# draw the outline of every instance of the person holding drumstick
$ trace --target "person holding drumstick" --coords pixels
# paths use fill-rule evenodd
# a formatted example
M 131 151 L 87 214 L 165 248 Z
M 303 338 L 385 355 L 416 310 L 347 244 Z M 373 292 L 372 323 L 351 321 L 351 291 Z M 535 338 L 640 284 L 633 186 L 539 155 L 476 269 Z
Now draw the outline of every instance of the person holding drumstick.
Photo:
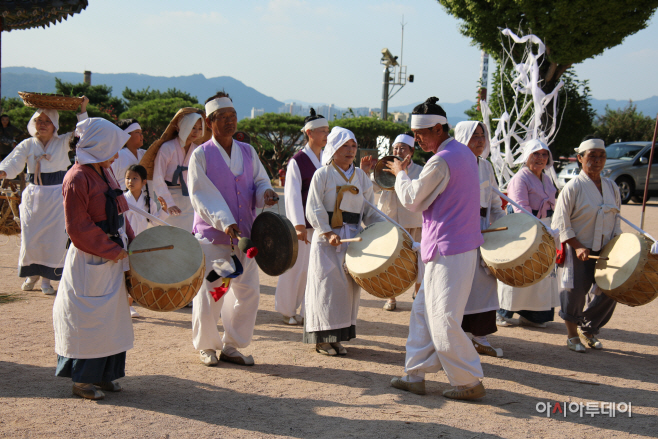
M 309 260 L 310 244 L 314 230 L 305 217 L 305 209 L 312 178 L 315 172 L 322 167 L 322 150 L 326 145 L 329 132 L 329 126 L 327 120 L 321 115 L 316 115 L 315 110 L 311 107 L 309 116 L 305 118 L 305 124 L 302 130 L 308 142 L 306 146 L 291 158 L 287 167 L 285 186 L 285 207 L 286 215 L 295 228 L 299 243 L 297 260 L 294 266 L 279 277 L 275 294 L 275 310 L 282 314 L 284 323 L 291 325 L 301 325 L 303 320 L 303 301 L 305 292 Z M 297 309 L 302 305 L 301 315 L 297 315 Z
M 472 333 L 472 341 L 478 353 L 496 357 L 503 357 L 503 349 L 492 347 L 487 336 L 497 331 L 496 320 L 496 312 L 499 308 L 497 285 L 496 279 L 482 262 L 480 250 L 478 248 L 476 269 L 462 323 L 462 330 Z M 456 140 L 468 146 L 471 151 L 475 156 L 478 164 L 480 195 L 480 230 L 485 230 L 495 221 L 505 216 L 502 206 L 502 199 L 492 190 L 498 187 L 491 162 L 486 160 L 489 155 L 490 149 L 489 137 L 487 128 L 482 122 L 470 121 L 457 123 L 454 131 Z
M 191 155 L 189 167 L 189 193 L 194 212 L 193 232 L 199 241 L 204 252 L 207 271 L 213 270 L 213 262 L 218 260 L 231 261 L 233 248 L 239 237 L 249 237 L 256 214 L 256 208 L 276 204 L 278 197 L 271 187 L 269 178 L 252 145 L 232 139 L 237 127 L 237 113 L 228 94 L 221 92 L 205 101 L 206 121 L 212 132 L 212 138 L 198 147 Z M 254 365 L 253 357 L 244 355 L 237 350 L 246 347 L 251 343 L 257 314 L 260 294 L 258 267 L 254 258 L 249 258 L 237 247 L 234 253 L 243 267 L 243 274 L 233 279 L 225 295 L 212 294 L 222 283 L 221 278 L 212 283 L 205 279 L 193 302 L 192 324 L 194 348 L 200 351 L 201 362 L 208 366 L 216 365 L 219 360 L 247 366 Z M 217 325 L 220 316 L 224 329 L 224 336 L 220 336 Z M 222 351 L 218 359 L 217 350 Z
M 507 196 L 529 212 L 533 213 L 547 228 L 551 228 L 551 220 L 555 206 L 556 189 L 552 178 L 554 174 L 552 153 L 546 144 L 540 140 L 534 139 L 524 144 L 522 156 L 515 162 L 525 164 L 514 176 L 510 181 L 507 188 Z M 518 321 L 519 325 L 540 328 L 545 328 L 548 322 L 554 320 L 554 309 L 559 303 L 557 280 L 555 270 L 535 285 L 524 287 L 513 287 L 498 281 L 498 291 L 500 306 L 497 317 L 498 326 L 510 326 L 518 323 L 512 319 L 514 313 L 518 313 L 520 317 Z M 522 212 L 517 207 L 511 206 L 516 213 Z
M 323 154 L 324 167 L 315 172 L 311 183 L 306 208 L 306 217 L 315 231 L 312 238 L 305 298 L 305 323 L 303 343 L 315 344 L 316 352 L 331 356 L 348 354 L 341 342 L 356 338 L 356 323 L 359 306 L 360 288 L 343 267 L 348 243 L 341 244 L 341 240 L 352 238 L 359 232 L 361 221 L 367 225 L 384 220 L 381 216 L 364 201 L 374 202 L 372 183 L 365 172 L 353 165 L 357 149 L 356 139 L 352 131 L 339 127 L 334 127 L 328 137 L 327 145 Z
M 580 174 L 565 186 L 558 198 L 552 223 L 553 228 L 559 229 L 565 257 L 558 267 L 558 276 L 560 280 L 560 316 L 565 322 L 567 330 L 567 345 L 573 352 L 586 353 L 585 344 L 591 348 L 602 349 L 602 344 L 596 337 L 600 330 L 611 318 L 617 302 L 597 289 L 594 284 L 595 262 L 589 255 L 598 255 L 603 247 L 612 239 L 621 233 L 620 221 L 617 215 L 621 209 L 621 199 L 618 187 L 614 181 L 601 176 L 606 160 L 606 152 L 603 140 L 594 138 L 582 142 L 576 150 L 578 162 L 581 169 Z
M 375 183 L 374 174 L 371 178 L 375 192 L 379 192 L 380 195 L 377 207 L 408 231 L 416 242 L 421 242 L 422 222 L 422 212 L 413 212 L 407 209 L 402 205 L 394 191 L 384 191 Z M 414 148 L 414 142 L 413 133 L 410 134 L 401 134 L 397 136 L 393 143 L 393 155 L 397 156 L 403 159 L 409 156 L 413 156 Z M 370 174 L 377 161 L 371 156 L 366 156 L 361 159 L 361 169 Z M 412 180 L 418 178 L 421 172 L 423 167 L 411 161 L 407 170 L 408 175 Z M 414 299 L 419 289 L 423 275 L 423 264 L 419 258 L 418 271 L 418 276 L 413 295 Z M 387 311 L 392 311 L 396 309 L 396 298 L 390 298 L 382 308 Z
M 18 277 L 26 278 L 21 288 L 25 291 L 32 291 L 41 276 L 41 291 L 47 295 L 53 295 L 57 293 L 51 285 L 52 280 L 60 280 L 62 275 L 62 263 L 66 248 L 67 237 L 65 230 L 62 191 L 61 186 L 68 168 L 71 164 L 68 153 L 69 149 L 68 145 L 73 133 L 58 134 L 59 124 L 59 113 L 52 109 L 38 109 L 27 124 L 28 131 L 32 137 L 21 142 L 0 164 L 0 179 L 13 179 L 27 167 L 26 179 L 28 183 L 22 194 L 20 207 L 21 235 Z M 86 109 L 89 99 L 83 96 L 81 112 L 77 115 L 79 122 L 87 118 Z
M 104 391 L 118 392 L 123 389 L 115 380 L 125 376 L 126 351 L 132 348 L 134 337 L 129 309 L 124 271 L 129 270 L 127 247 L 134 235 L 129 223 L 123 216 L 129 207 L 110 168 L 118 152 L 131 136 L 110 122 L 100 118 L 91 118 L 77 124 L 76 135 L 70 145 L 75 147 L 77 162 L 67 173 L 63 183 L 63 200 L 66 228 L 71 241 L 66 257 L 62 278 L 53 309 L 53 320 L 57 358 L 56 376 L 73 378 L 73 394 L 89 399 L 104 399 Z
M 480 195 L 477 163 L 468 147 L 450 137 L 446 114 L 436 97 L 431 97 L 413 109 L 411 124 L 417 142 L 423 150 L 434 154 L 425 165 L 418 179 L 412 181 L 405 171 L 411 160 L 410 156 L 401 162 L 397 159 L 387 165 L 396 177 L 395 190 L 402 204 L 411 211 L 423 211 L 423 228 L 421 246 L 421 254 L 425 267 L 423 283 L 412 306 L 409 333 L 406 346 L 405 376 L 391 380 L 392 387 L 418 394 L 425 394 L 425 374 L 437 372 L 443 367 L 452 387 L 442 393 L 447 398 L 467 400 L 483 397 L 486 393 L 482 383 L 483 373 L 478 354 L 461 325 L 477 263 L 477 248 L 484 242 L 480 229 Z

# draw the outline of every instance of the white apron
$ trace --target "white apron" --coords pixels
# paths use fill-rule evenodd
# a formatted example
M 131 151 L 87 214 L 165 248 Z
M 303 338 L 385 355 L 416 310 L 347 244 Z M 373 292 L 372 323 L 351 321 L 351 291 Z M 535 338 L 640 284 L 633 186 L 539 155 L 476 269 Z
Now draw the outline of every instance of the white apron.
M 560 305 L 557 277 L 556 273 L 557 264 L 553 271 L 541 281 L 533 285 L 521 288 L 510 286 L 498 281 L 498 291 L 500 308 L 509 311 L 519 311 L 523 310 L 534 311 L 547 311 Z M 540 219 L 549 228 L 551 223 L 551 217 Z
M 194 210 L 189 196 L 183 196 L 181 187 L 169 187 L 169 191 L 174 201 L 174 205 L 178 207 L 181 211 L 181 215 L 171 215 L 167 218 L 167 222 L 173 226 L 181 228 L 190 232 L 191 233 L 193 228 L 194 214 Z M 168 208 L 173 206 L 167 206 Z
M 55 336 L 55 351 L 58 355 L 75 359 L 101 358 L 127 351 L 133 347 L 134 335 L 127 299 L 124 272 L 127 268 L 127 258 L 117 263 L 82 251 L 71 244 L 67 252 L 63 274 L 53 308 L 53 321 Z M 126 241 L 125 232 L 120 231 Z
M 29 184 L 22 193 L 21 205 L 19 205 L 21 226 L 21 246 L 19 260 L 19 266 L 27 266 L 37 264 L 53 268 L 63 268 L 67 240 L 63 202 L 62 185 L 44 186 Z

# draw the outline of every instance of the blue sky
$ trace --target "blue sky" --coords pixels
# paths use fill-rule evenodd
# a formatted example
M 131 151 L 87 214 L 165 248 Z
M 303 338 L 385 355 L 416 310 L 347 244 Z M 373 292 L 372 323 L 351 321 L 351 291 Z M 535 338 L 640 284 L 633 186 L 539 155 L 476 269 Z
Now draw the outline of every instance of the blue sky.
M 417 79 L 393 98 L 389 105 L 396 106 L 421 101 L 432 94 L 450 103 L 474 99 L 481 54 L 458 30 L 459 21 L 446 13 L 435 0 L 380 1 L 360 0 L 308 1 L 298 0 L 242 1 L 90 0 L 86 10 L 51 28 L 2 32 L 2 65 L 33 67 L 49 71 L 91 71 L 106 73 L 138 73 L 161 76 L 177 76 L 201 73 L 207 77 L 231 76 L 275 99 L 333 103 L 341 107 L 380 106 L 382 67 L 379 63 L 381 49 L 387 46 L 395 56 L 400 54 L 400 23 L 404 13 L 405 29 L 404 63 Z M 580 79 L 589 79 L 593 96 L 598 99 L 643 99 L 658 94 L 655 78 L 658 62 L 658 27 L 655 18 L 648 28 L 626 39 L 623 44 L 577 66 L 576 71 Z

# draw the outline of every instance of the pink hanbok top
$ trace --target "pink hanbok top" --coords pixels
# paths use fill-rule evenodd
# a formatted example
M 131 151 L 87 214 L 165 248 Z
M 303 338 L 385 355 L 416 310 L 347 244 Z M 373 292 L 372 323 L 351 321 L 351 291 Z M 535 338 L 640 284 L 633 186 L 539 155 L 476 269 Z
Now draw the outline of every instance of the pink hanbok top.
M 541 181 L 528 167 L 524 166 L 510 181 L 507 188 L 507 193 L 510 198 L 527 210 L 532 212 L 540 219 L 550 216 L 547 213 L 554 210 L 556 201 L 556 189 L 550 178 L 546 173 L 542 173 Z M 513 207 L 515 212 L 520 213 L 519 208 Z

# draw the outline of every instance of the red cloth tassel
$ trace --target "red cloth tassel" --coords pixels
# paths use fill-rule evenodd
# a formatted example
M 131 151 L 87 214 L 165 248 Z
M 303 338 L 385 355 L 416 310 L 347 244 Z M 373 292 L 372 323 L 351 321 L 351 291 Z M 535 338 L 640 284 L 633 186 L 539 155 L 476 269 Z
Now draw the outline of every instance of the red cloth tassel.
M 566 245 L 563 241 L 561 244 L 561 248 L 556 251 L 557 254 L 556 259 L 556 264 L 562 264 L 565 262 L 566 256 Z
M 228 286 L 221 285 L 217 287 L 210 291 L 210 293 L 216 302 L 220 300 L 227 292 L 228 290 Z
M 253 258 L 258 254 L 258 250 L 256 247 L 252 247 L 247 250 L 246 255 L 249 258 Z

